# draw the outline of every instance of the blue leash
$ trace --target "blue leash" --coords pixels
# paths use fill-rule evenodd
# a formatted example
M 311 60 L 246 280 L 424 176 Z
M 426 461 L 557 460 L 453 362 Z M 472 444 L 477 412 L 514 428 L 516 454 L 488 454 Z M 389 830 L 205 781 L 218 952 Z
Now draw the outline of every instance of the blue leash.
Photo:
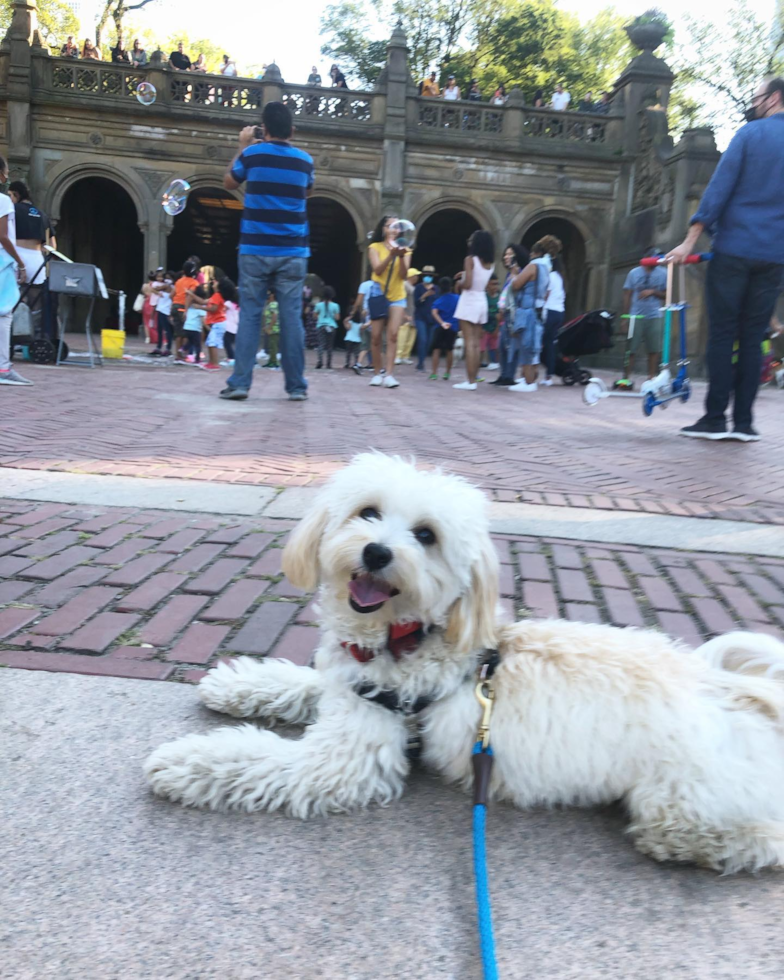
M 485 834 L 486 822 L 486 802 L 493 757 L 492 749 L 488 744 L 485 749 L 480 739 L 473 748 L 472 759 L 474 770 L 473 843 L 477 912 L 484 980 L 497 980 L 498 976 L 492 921 L 492 914 L 487 867 Z

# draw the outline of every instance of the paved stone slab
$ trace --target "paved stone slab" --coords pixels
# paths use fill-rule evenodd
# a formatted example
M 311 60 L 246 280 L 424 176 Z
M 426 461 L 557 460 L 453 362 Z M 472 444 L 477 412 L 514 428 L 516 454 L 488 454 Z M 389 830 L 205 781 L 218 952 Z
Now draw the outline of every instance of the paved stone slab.
M 5 778 L 0 781 L 0 862 L 6 887 L 0 890 L 4 980 L 106 980 L 122 977 L 257 980 L 260 976 L 301 980 L 472 980 L 481 976 L 476 937 L 468 797 L 418 770 L 402 799 L 388 808 L 300 823 L 279 814 L 227 814 L 185 809 L 150 796 L 139 767 L 149 751 L 168 738 L 236 722 L 201 709 L 191 686 L 1 670 L 0 752 Z M 659 979 L 664 977 L 779 978 L 784 949 L 778 917 L 784 878 L 775 872 L 724 878 L 696 868 L 656 864 L 633 851 L 618 810 L 521 812 L 501 804 L 490 808 L 487 840 L 500 975 L 506 980 Z M 68 909 L 63 914 L 63 881 L 67 881 Z

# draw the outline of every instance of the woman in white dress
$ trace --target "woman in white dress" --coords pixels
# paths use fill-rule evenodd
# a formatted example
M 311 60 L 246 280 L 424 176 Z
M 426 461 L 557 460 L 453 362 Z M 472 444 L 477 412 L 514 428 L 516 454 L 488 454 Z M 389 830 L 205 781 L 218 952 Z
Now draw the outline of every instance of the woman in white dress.
M 461 94 L 459 86 L 458 86 L 454 75 L 450 75 L 446 86 L 443 92 L 443 99 L 450 101 L 460 100 Z
M 467 380 L 452 386 L 461 390 L 476 390 L 478 373 L 481 357 L 480 345 L 483 325 L 488 321 L 488 309 L 486 288 L 494 269 L 494 243 L 491 233 L 484 231 L 475 231 L 468 240 L 468 255 L 465 260 L 461 281 L 461 292 L 455 312 L 455 317 L 459 320 L 465 347 L 465 360 Z

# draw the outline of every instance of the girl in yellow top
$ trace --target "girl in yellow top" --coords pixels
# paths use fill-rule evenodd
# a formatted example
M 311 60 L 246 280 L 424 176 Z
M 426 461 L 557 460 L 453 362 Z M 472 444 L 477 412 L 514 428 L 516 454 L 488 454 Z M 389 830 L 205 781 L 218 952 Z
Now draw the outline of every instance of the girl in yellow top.
M 395 235 L 391 227 L 398 218 L 385 214 L 378 223 L 368 250 L 368 255 L 372 270 L 370 297 L 385 295 L 389 301 L 387 316 L 371 321 L 371 343 L 373 366 L 376 373 L 370 382 L 370 386 L 398 387 L 399 383 L 393 376 L 398 331 L 405 317 L 406 305 L 405 283 L 411 261 L 411 250 L 395 245 Z M 387 335 L 386 375 L 379 374 L 382 361 L 382 336 L 386 328 Z

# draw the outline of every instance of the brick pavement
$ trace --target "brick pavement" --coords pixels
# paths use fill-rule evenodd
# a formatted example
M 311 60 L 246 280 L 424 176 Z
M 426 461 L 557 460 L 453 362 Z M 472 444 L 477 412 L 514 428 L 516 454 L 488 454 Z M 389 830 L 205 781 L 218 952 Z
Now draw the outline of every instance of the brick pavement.
M 2 501 L 0 506 L 0 666 L 189 682 L 196 681 L 219 657 L 237 655 L 284 657 L 307 664 L 317 643 L 318 631 L 312 599 L 287 583 L 280 573 L 280 551 L 293 522 L 273 519 L 236 519 L 119 508 Z M 693 645 L 718 633 L 741 626 L 784 637 L 784 560 L 513 536 L 495 536 L 501 564 L 501 600 L 510 616 L 562 616 L 574 620 L 658 628 Z
M 609 399 L 590 410 L 582 404 L 580 388 L 551 387 L 529 397 L 482 385 L 476 393 L 456 392 L 442 381 L 430 382 L 409 367 L 400 368 L 401 388 L 393 391 L 368 388 L 367 381 L 343 370 L 310 372 L 311 398 L 307 403 L 293 405 L 284 398 L 280 373 L 259 370 L 251 400 L 228 404 L 215 397 L 224 380 L 193 368 L 123 362 L 94 370 L 23 366 L 37 387 L 4 392 L 5 431 L 0 449 L 0 466 L 88 473 L 177 478 L 281 487 L 319 484 L 356 452 L 372 447 L 394 453 L 415 454 L 422 463 L 443 464 L 485 488 L 497 499 L 539 503 L 784 523 L 784 459 L 779 419 L 784 393 L 771 389 L 760 392 L 758 422 L 765 440 L 758 444 L 704 444 L 676 437 L 678 428 L 699 415 L 703 387 L 698 385 L 692 404 L 677 404 L 644 419 L 638 400 Z M 69 532 L 53 522 L 52 531 Z

